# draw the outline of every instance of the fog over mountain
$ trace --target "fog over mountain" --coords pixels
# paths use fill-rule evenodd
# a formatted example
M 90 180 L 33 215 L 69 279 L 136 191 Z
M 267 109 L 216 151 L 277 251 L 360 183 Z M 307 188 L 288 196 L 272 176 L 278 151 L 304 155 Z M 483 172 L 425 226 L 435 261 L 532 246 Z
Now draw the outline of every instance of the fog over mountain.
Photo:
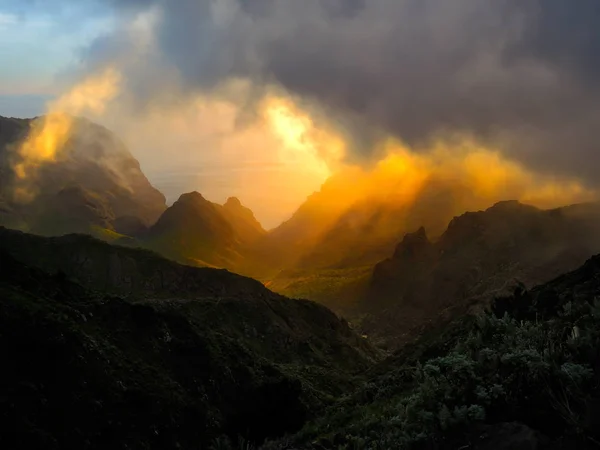
M 209 200 L 223 203 L 229 195 L 240 197 L 269 229 L 291 216 L 296 208 L 330 176 L 349 164 L 370 168 L 401 146 L 416 154 L 429 155 L 442 145 L 450 155 L 484 149 L 530 173 L 579 184 L 580 190 L 596 188 L 597 156 L 595 132 L 600 122 L 597 55 L 600 39 L 597 26 L 599 7 L 595 0 L 501 1 L 486 4 L 473 0 L 458 0 L 450 3 L 440 0 L 309 0 L 302 2 L 263 0 L 184 0 L 173 3 L 162 0 L 54 0 L 46 4 L 29 3 L 49 14 L 89 9 L 90 14 L 111 14 L 112 22 L 91 44 L 83 43 L 79 55 L 80 63 L 66 69 L 60 78 L 67 95 L 81 87 L 111 81 L 113 89 L 92 106 L 75 111 L 107 126 L 121 136 L 152 180 L 177 167 L 197 167 L 199 175 L 190 179 L 181 190 L 202 192 Z M 222 175 L 206 175 L 202 167 L 226 167 Z M 59 102 L 62 109 L 73 110 L 73 101 Z M 182 182 L 160 181 L 161 186 L 182 186 Z M 87 89 L 93 97 L 107 90 Z M 174 200 L 182 193 L 172 191 L 166 195 Z M 588 200 L 579 194 L 572 201 Z M 437 165 L 449 162 L 438 158 Z
M 252 105 L 273 88 L 281 89 L 301 102 L 321 119 L 327 117 L 349 140 L 353 157 L 372 156 L 375 142 L 383 135 L 393 134 L 415 147 L 425 146 L 432 138 L 457 133 L 475 136 L 481 142 L 498 145 L 505 154 L 537 169 L 572 175 L 593 183 L 597 167 L 595 130 L 600 122 L 597 55 L 600 45 L 598 26 L 600 7 L 594 0 L 568 1 L 505 0 L 489 3 L 467 0 L 448 2 L 441 0 L 310 0 L 303 2 L 260 0 L 185 0 L 174 3 L 160 0 L 112 0 L 102 2 L 119 11 L 122 27 L 98 40 L 86 53 L 87 68 L 92 71 L 105 64 L 117 64 L 126 74 L 127 91 L 140 109 L 156 102 L 174 101 L 164 90 L 176 86 L 179 94 L 214 93 L 230 79 L 247 79 L 252 87 L 241 96 L 246 105 Z M 145 24 L 143 33 L 131 33 L 130 23 L 135 18 Z M 146 57 L 131 61 L 124 56 L 139 51 L 142 40 Z

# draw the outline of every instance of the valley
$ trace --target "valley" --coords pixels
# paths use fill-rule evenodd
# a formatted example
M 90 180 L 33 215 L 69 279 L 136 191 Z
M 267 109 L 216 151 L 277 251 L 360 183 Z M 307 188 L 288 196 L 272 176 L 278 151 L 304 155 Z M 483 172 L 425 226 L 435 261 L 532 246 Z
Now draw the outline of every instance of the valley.
M 280 449 L 499 448 L 509 435 L 528 448 L 592 448 L 599 439 L 595 417 L 600 400 L 598 362 L 598 304 L 600 204 L 592 202 L 542 209 L 511 199 L 496 202 L 474 194 L 464 197 L 458 184 L 435 183 L 417 194 L 412 203 L 395 202 L 376 193 L 345 198 L 348 179 L 334 175 L 285 222 L 267 231 L 239 198 L 231 197 L 223 204 L 213 203 L 198 192 L 183 193 L 171 206 L 149 182 L 138 163 L 113 133 L 91 122 L 79 121 L 60 159 L 41 167 L 34 184 L 35 196 L 27 201 L 17 198 L 18 174 L 14 168 L 15 150 L 31 123 L 0 117 L 0 357 L 7 362 L 2 374 L 0 443 L 8 448 L 123 448 Z

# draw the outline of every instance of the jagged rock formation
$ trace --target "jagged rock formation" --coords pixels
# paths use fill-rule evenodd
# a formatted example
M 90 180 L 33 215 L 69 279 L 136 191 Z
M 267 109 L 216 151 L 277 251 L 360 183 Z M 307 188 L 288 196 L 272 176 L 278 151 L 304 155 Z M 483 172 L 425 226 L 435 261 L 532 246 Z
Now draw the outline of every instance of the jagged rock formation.
M 367 330 L 402 342 L 407 332 L 432 320 L 446 308 L 484 302 L 492 297 L 510 292 L 518 283 L 528 287 L 544 282 L 576 267 L 600 249 L 600 238 L 596 232 L 600 219 L 600 206 L 596 204 L 579 205 L 551 210 L 542 210 L 513 201 L 499 203 L 484 211 L 466 213 L 452 220 L 447 229 L 434 244 L 428 240 L 424 229 L 406 235 L 391 257 L 377 264 L 373 272 L 369 290 L 362 305 L 363 310 L 373 314 L 366 324 Z
M 0 441 L 9 448 L 209 448 L 219 437 L 242 438 L 258 443 L 266 438 L 297 430 L 315 412 L 357 384 L 352 375 L 367 368 L 379 354 L 327 308 L 308 301 L 291 300 L 270 292 L 256 281 L 220 270 L 182 266 L 147 251 L 112 246 L 83 234 L 46 238 L 0 228 L 0 357 L 4 361 L 0 377 Z
M 164 196 L 152 186 L 142 172 L 139 164 L 118 138 L 104 127 L 79 118 L 74 119 L 73 131 L 57 162 L 42 165 L 32 181 L 36 195 L 32 202 L 17 202 L 14 197 L 14 176 L 11 165 L 19 160 L 17 149 L 20 142 L 25 139 L 34 119 L 12 119 L 0 117 L 0 224 L 50 235 L 55 235 L 73 232 L 91 232 L 95 226 L 118 232 L 131 232 L 131 227 L 121 227 L 123 217 L 134 217 L 145 227 L 152 225 L 166 208 Z

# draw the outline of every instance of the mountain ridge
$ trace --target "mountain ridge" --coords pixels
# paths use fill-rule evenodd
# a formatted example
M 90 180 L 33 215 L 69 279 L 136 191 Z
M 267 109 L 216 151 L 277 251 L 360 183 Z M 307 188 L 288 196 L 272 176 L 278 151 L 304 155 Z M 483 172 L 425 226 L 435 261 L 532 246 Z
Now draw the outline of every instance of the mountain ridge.
M 527 287 L 540 284 L 577 267 L 593 254 L 600 252 L 600 241 L 595 231 L 600 219 L 600 204 L 592 203 L 547 210 L 543 210 L 515 201 L 502 201 L 483 211 L 465 213 L 454 218 L 437 241 L 430 242 L 423 227 L 413 233 L 407 233 L 390 258 L 382 261 L 375 266 L 368 290 L 362 303 L 362 309 L 374 315 L 365 323 L 369 332 L 392 336 L 402 341 L 403 333 L 426 322 L 449 306 L 477 302 L 484 303 L 494 296 L 505 294 L 521 282 Z
M 332 399 L 360 383 L 360 374 L 382 355 L 353 332 L 347 323 L 323 306 L 306 300 L 292 300 L 271 292 L 258 282 L 223 270 L 182 266 L 146 250 L 114 246 L 84 234 L 48 238 L 0 228 L 0 354 L 6 362 L 0 375 L 4 395 L 0 396 L 0 441 L 15 448 L 34 447 L 53 448 L 145 448 L 210 447 L 216 439 L 245 440 L 255 443 L 296 430 L 317 411 L 331 403 Z M 55 376 L 57 364 L 61 375 Z
M 198 191 L 182 194 L 177 201 L 164 212 L 157 221 L 140 240 L 141 244 L 173 259 L 183 263 L 200 266 L 205 265 L 228 268 L 234 270 L 243 267 L 243 259 L 252 245 L 267 233 L 255 218 L 251 210 L 243 206 L 238 199 L 231 198 L 223 205 L 208 201 Z

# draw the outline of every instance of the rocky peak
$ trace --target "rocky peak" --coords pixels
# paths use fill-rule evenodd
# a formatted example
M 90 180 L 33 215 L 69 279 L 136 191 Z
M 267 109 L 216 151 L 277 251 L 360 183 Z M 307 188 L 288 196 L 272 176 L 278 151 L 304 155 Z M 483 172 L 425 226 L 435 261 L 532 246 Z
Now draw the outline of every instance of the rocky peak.
M 209 202 L 202 195 L 202 194 L 196 191 L 195 191 L 187 193 L 181 194 L 179 198 L 176 202 L 177 203 L 200 203 Z
M 240 200 L 236 197 L 229 197 L 226 202 L 225 201 L 224 207 L 232 209 L 236 209 L 243 208 L 243 206 Z
M 404 260 L 417 260 L 426 254 L 428 254 L 433 249 L 433 245 L 428 238 L 424 227 L 420 227 L 418 230 L 412 233 L 407 233 L 395 249 L 394 258 L 400 258 Z

